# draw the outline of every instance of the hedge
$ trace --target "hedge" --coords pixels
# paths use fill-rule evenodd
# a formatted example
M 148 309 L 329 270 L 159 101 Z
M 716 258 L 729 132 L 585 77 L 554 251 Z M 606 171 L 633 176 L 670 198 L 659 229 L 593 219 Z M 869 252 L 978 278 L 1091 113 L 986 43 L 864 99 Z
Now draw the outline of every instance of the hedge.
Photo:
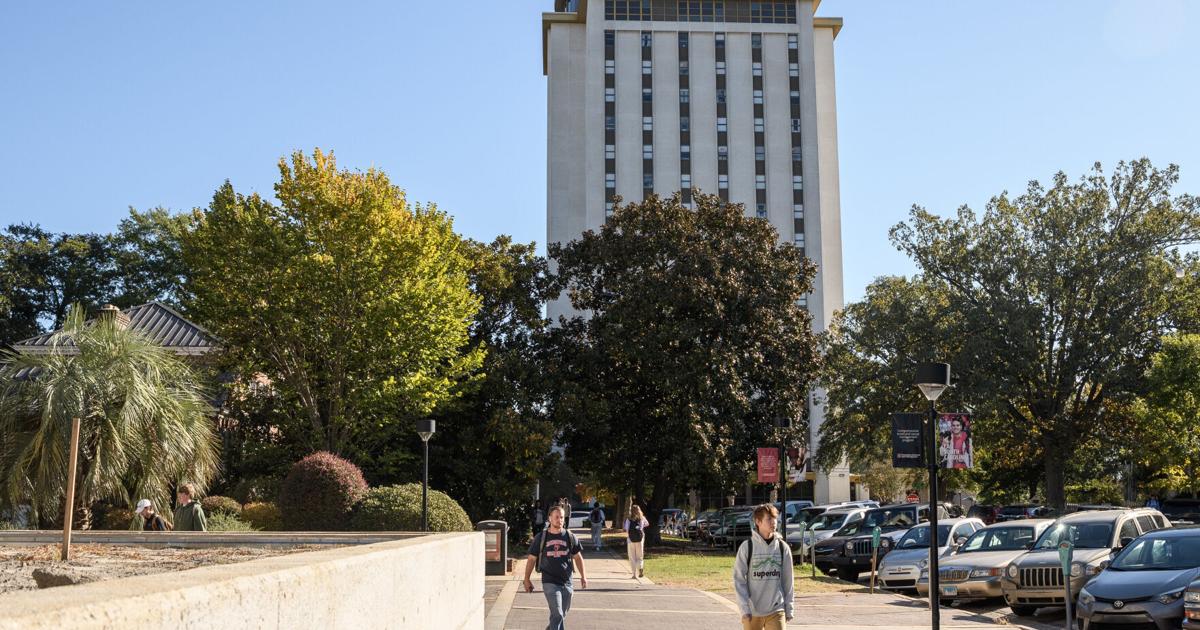
M 280 531 L 283 526 L 281 513 L 277 505 L 272 502 L 247 503 L 243 508 L 241 516 L 242 520 L 263 531 Z
M 203 509 L 206 515 L 213 515 L 219 513 L 225 513 L 230 514 L 236 517 L 240 515 L 242 511 L 242 507 L 239 502 L 231 498 L 222 496 L 215 495 L 203 498 L 200 502 Z
M 355 508 L 351 523 L 355 531 L 420 531 L 422 514 L 421 484 L 409 484 L 372 488 Z M 428 498 L 430 532 L 472 531 L 472 524 L 467 514 L 459 504 L 441 491 L 430 490 Z
M 351 511 L 367 491 L 367 484 L 360 469 L 349 461 L 327 452 L 318 452 L 304 458 L 292 466 L 282 485 L 278 504 L 285 529 L 296 531 L 333 531 L 346 530 Z

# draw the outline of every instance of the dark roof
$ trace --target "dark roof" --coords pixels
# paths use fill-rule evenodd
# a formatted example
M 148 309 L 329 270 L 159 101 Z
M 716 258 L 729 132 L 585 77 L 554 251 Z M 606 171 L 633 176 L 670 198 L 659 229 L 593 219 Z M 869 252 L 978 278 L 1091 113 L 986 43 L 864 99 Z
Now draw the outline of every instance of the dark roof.
M 152 341 L 181 355 L 203 355 L 217 348 L 217 339 L 202 327 L 190 321 L 173 309 L 158 302 L 151 302 L 124 310 L 120 314 L 121 321 L 126 321 L 129 329 L 139 332 Z M 51 332 L 14 343 L 12 347 L 18 352 L 33 354 L 43 354 L 51 351 L 51 338 L 55 332 Z M 73 348 L 73 341 L 66 340 L 59 347 Z

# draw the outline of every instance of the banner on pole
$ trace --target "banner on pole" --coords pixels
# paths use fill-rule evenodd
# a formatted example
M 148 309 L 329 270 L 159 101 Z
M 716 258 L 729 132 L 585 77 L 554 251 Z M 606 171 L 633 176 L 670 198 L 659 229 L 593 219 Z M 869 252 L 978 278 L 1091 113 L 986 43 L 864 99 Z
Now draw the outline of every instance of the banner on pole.
M 971 416 L 963 413 L 946 413 L 939 416 L 940 454 L 940 467 L 948 469 L 968 469 L 973 467 L 973 442 L 971 432 Z
M 758 483 L 778 483 L 780 479 L 779 458 L 779 448 L 766 447 L 768 448 L 757 448 L 757 465 Z
M 923 428 L 925 415 L 920 413 L 894 413 L 891 418 L 892 424 L 893 468 L 921 468 L 925 466 L 923 454 L 924 436 Z
M 788 462 L 785 468 L 787 476 L 788 482 L 801 482 L 805 480 L 807 473 L 811 472 L 811 464 L 808 449 L 801 447 L 799 448 L 788 448 Z

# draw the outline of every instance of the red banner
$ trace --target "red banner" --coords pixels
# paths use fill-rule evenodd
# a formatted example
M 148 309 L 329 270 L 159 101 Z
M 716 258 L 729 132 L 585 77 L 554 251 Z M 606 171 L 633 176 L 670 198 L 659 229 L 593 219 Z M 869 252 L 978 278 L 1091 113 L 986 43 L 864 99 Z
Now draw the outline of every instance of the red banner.
M 780 471 L 779 468 L 779 448 L 757 448 L 757 470 L 759 483 L 778 483 Z

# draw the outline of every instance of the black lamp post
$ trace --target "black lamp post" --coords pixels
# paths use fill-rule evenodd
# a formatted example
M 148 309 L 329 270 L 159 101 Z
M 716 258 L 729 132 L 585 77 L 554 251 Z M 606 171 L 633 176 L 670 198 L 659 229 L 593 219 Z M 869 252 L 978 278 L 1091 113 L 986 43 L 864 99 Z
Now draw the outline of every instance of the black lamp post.
M 428 443 L 430 438 L 436 432 L 436 421 L 429 419 L 421 419 L 417 421 L 417 431 L 423 442 L 424 448 L 423 478 L 422 481 L 422 531 L 428 532 L 428 470 L 429 456 Z
M 938 560 L 938 472 L 940 465 L 936 400 L 950 384 L 950 365 L 943 363 L 924 363 L 917 366 L 915 384 L 930 403 L 927 436 L 926 456 L 929 479 L 930 542 L 929 549 L 929 590 L 933 630 L 940 630 L 940 580 Z

